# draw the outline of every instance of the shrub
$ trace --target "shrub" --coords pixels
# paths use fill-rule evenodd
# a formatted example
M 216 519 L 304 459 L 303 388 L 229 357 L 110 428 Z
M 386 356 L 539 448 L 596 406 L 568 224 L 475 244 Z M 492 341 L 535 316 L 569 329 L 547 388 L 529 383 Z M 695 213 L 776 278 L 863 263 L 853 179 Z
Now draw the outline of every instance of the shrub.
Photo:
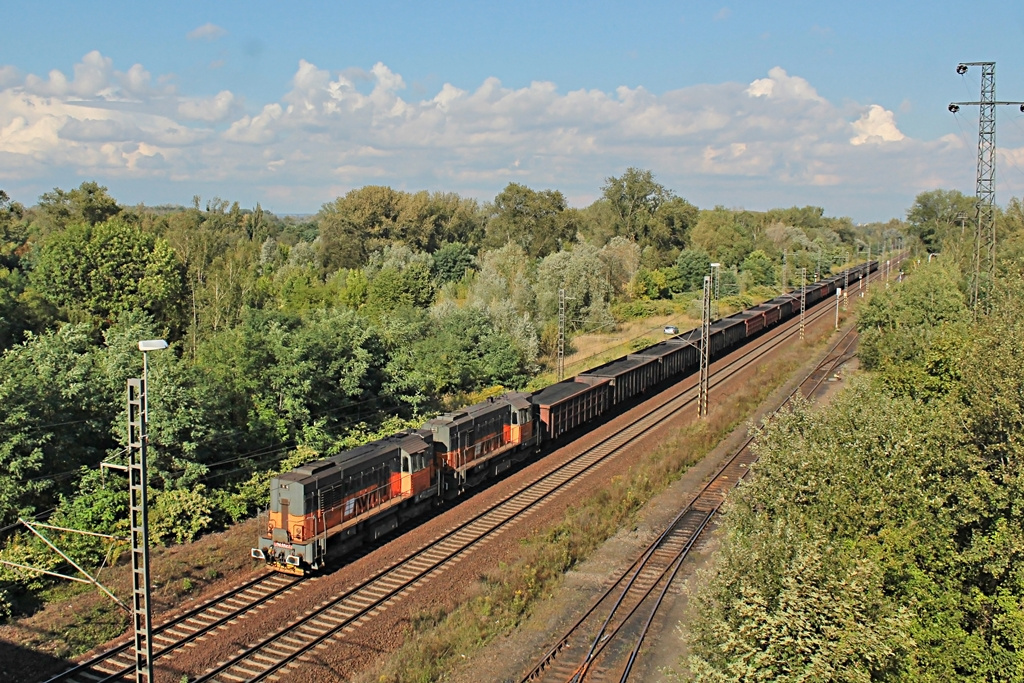
M 149 523 L 154 541 L 165 545 L 190 542 L 212 526 L 214 505 L 203 484 L 190 490 L 180 489 L 160 492 L 155 496 L 151 509 Z
M 647 299 L 643 299 L 615 304 L 612 308 L 612 314 L 617 321 L 625 321 L 635 319 L 641 319 L 661 315 L 669 315 L 675 313 L 675 307 L 671 302 L 663 300 L 656 301 Z

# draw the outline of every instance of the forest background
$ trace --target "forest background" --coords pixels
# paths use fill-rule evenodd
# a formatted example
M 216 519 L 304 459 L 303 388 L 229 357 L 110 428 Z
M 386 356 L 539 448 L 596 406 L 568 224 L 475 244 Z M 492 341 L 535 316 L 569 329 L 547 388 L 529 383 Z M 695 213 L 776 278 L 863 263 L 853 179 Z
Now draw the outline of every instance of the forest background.
M 650 171 L 632 168 L 607 180 L 600 199 L 584 209 L 569 208 L 561 192 L 511 184 L 485 204 L 450 193 L 406 192 L 374 185 L 356 189 L 328 204 L 314 217 L 281 217 L 216 198 L 186 207 L 121 206 L 96 182 L 43 194 L 33 208 L 20 205 L 0 190 L 0 502 L 0 525 L 5 526 L 2 559 L 51 568 L 61 560 L 16 529 L 18 517 L 46 519 L 54 525 L 125 535 L 129 492 L 121 479 L 100 472 L 100 461 L 125 462 L 125 379 L 140 375 L 139 339 L 166 338 L 171 350 L 150 355 L 151 530 L 160 543 L 181 543 L 251 515 L 266 504 L 268 478 L 301 462 L 332 454 L 497 390 L 542 385 L 557 342 L 558 291 L 565 289 L 568 333 L 608 330 L 633 317 L 686 312 L 712 261 L 721 263 L 723 292 L 737 309 L 799 282 L 798 269 L 822 275 L 910 232 L 925 249 L 933 249 L 973 203 L 956 191 L 923 193 L 903 221 L 858 226 L 813 207 L 768 210 L 700 209 L 658 183 Z M 38 574 L 7 568 L 0 571 L 0 612 L 11 614 L 33 603 L 20 600 L 47 584 Z M 103 561 L 104 545 L 96 540 L 70 540 L 69 553 L 86 564 Z M 1020 204 L 1012 202 L 999 221 L 1020 220 Z

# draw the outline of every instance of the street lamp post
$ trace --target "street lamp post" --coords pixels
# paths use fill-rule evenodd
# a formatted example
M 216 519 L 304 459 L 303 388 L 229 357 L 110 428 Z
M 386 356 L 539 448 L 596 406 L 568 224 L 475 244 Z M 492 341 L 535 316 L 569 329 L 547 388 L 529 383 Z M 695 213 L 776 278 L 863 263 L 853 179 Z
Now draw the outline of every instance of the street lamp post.
M 836 294 L 835 324 L 835 330 L 839 330 L 839 315 L 840 299 L 842 295 L 844 290 L 842 288 L 838 288 Z
M 169 344 L 163 339 L 139 341 L 138 348 L 143 354 L 143 374 L 141 379 L 129 379 L 128 384 L 130 516 L 131 531 L 133 579 L 133 606 L 135 645 L 136 683 L 153 683 L 151 586 L 149 571 L 147 484 L 148 412 L 148 352 L 166 349 Z
M 719 316 L 719 303 L 718 305 L 720 288 L 720 271 L 721 263 L 710 263 L 712 282 L 712 300 L 713 304 L 712 309 L 712 320 L 717 320 Z

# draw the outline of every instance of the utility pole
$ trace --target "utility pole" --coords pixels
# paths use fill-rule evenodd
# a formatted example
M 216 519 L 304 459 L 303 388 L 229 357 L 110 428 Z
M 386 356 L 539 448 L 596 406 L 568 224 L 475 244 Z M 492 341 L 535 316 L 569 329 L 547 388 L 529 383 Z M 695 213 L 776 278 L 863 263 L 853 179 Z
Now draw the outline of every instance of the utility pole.
M 847 250 L 844 255 L 845 264 L 844 273 L 843 302 L 843 310 L 848 311 L 848 301 L 849 279 L 850 266 L 849 263 L 849 254 Z
M 841 289 L 837 289 L 836 296 L 835 321 L 835 330 L 839 330 L 839 318 L 840 298 L 844 290 Z
M 153 679 L 150 581 L 149 570 L 147 482 L 147 431 L 145 403 L 145 378 L 127 380 L 128 393 L 127 406 L 128 410 L 130 511 L 130 527 L 133 587 L 133 611 L 136 683 L 152 683 Z
M 865 276 L 862 280 L 863 286 L 865 290 L 865 294 L 869 294 L 870 288 L 870 269 L 869 265 L 867 266 Z M 867 248 L 867 259 L 866 263 L 870 264 L 871 256 L 871 245 L 869 241 Z
M 562 381 L 564 374 L 564 351 L 565 329 L 565 291 L 563 287 L 558 290 L 559 302 L 558 327 L 557 356 L 557 368 L 556 373 L 558 382 Z
M 711 276 L 704 276 L 701 335 L 699 388 L 698 405 L 698 417 L 706 417 L 708 412 L 709 366 L 710 319 L 711 315 Z
M 712 283 L 712 320 L 717 320 L 719 317 L 719 304 L 720 282 L 720 273 L 721 263 L 710 263 Z
M 806 300 L 806 267 L 801 268 L 801 283 L 800 306 L 800 315 L 799 332 L 800 340 L 803 341 L 805 337 L 805 322 Z
M 955 69 L 962 77 L 971 66 L 980 66 L 982 74 L 980 100 L 973 102 L 953 102 L 948 105 L 949 112 L 956 114 L 962 106 L 979 106 L 979 133 L 976 188 L 976 203 L 977 221 L 975 239 L 974 259 L 970 297 L 972 308 L 977 317 L 979 302 L 986 289 L 993 284 L 995 273 L 995 253 L 996 241 L 994 215 L 995 185 L 995 146 L 996 122 L 995 105 L 1016 105 L 1024 113 L 1024 103 L 1015 101 L 997 101 L 995 97 L 995 62 L 961 62 Z
M 785 294 L 787 287 L 788 263 L 788 251 L 784 251 L 783 255 L 782 270 L 782 283 L 781 292 Z
M 127 387 L 129 465 L 128 467 L 130 494 L 130 533 L 132 548 L 132 562 L 136 683 L 153 683 L 151 586 L 149 567 L 147 477 L 148 417 L 148 351 L 167 349 L 168 345 L 165 340 L 142 340 L 137 344 L 143 355 L 143 375 L 141 379 L 128 379 Z

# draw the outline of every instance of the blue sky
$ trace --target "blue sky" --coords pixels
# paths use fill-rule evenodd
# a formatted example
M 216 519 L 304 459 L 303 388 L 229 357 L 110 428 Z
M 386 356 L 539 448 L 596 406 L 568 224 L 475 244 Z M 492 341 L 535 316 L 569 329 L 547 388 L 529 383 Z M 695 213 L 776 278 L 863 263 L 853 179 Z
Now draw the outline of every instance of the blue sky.
M 862 222 L 901 216 L 919 191 L 941 187 L 973 192 L 978 110 L 966 107 L 955 117 L 945 110 L 950 100 L 977 100 L 981 72 L 954 73 L 958 61 L 996 60 L 998 99 L 1024 100 L 1024 3 L 988 2 L 981 13 L 964 2 L 571 2 L 301 3 L 181 1 L 163 4 L 110 2 L 22 3 L 5 12 L 5 39 L 0 45 L 0 187 L 25 204 L 53 186 L 70 187 L 95 178 L 123 203 L 188 203 L 193 195 L 217 196 L 281 213 L 310 212 L 353 187 L 380 183 L 407 190 L 454 191 L 486 201 L 509 182 L 562 190 L 575 206 L 597 198 L 603 179 L 632 166 L 650 168 L 662 183 L 699 206 L 764 207 L 813 204 Z M 997 201 L 1024 195 L 1024 113 L 1005 106 L 999 110 Z

